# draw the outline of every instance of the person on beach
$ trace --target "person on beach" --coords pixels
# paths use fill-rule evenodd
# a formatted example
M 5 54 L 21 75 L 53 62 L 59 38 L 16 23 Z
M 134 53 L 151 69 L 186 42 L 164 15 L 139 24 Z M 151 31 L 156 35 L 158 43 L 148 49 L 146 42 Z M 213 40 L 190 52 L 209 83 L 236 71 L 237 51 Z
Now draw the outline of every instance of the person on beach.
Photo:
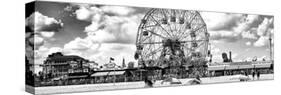
M 254 72 L 253 70 L 252 75 L 253 81 L 255 78 L 255 70 Z
M 146 87 L 153 87 L 153 83 L 151 79 L 150 81 L 147 77 L 144 79 L 144 81 L 146 85 Z
M 257 77 L 258 81 L 260 77 L 260 73 L 261 72 L 257 71 Z
M 245 76 L 248 76 L 248 72 L 245 72 Z
M 150 77 L 150 78 L 147 76 L 146 75 L 144 79 L 145 85 L 145 87 L 153 87 L 153 86 L 156 81 L 153 77 Z

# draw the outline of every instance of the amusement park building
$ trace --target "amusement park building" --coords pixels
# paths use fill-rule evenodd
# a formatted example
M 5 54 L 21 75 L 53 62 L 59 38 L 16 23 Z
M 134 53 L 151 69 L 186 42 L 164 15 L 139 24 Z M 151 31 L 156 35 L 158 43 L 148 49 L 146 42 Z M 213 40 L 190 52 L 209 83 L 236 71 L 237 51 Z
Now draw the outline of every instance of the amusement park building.
M 74 73 L 78 73 L 89 72 L 89 65 L 88 63 L 89 61 L 81 57 L 72 55 L 67 56 L 62 54 L 58 52 L 59 53 L 54 53 L 48 56 L 47 58 L 44 62 L 43 67 L 43 74 L 45 74 L 45 77 L 55 77 L 68 76 L 68 74 Z

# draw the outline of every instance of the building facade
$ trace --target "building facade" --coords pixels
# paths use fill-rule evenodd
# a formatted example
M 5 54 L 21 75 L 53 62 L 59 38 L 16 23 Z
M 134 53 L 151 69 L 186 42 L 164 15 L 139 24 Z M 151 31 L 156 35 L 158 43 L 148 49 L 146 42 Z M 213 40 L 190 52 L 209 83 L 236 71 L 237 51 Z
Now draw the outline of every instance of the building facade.
M 43 73 L 45 78 L 49 79 L 56 78 L 60 79 L 66 77 L 70 74 L 75 73 L 84 73 L 82 72 L 88 73 L 89 71 L 89 65 L 88 63 L 89 61 L 81 57 L 72 55 L 63 55 L 62 53 L 58 52 L 56 53 L 54 53 L 48 56 L 46 60 L 44 61 L 43 68 Z

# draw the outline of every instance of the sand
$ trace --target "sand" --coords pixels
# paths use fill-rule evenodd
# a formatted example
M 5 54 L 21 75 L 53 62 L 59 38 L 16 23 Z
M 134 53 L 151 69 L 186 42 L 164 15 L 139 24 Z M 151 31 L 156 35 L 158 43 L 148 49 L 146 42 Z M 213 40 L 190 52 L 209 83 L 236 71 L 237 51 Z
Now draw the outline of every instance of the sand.
M 43 87 L 36 87 L 35 90 L 35 94 L 46 94 L 63 93 L 82 92 L 92 91 L 111 90 L 124 89 L 141 88 L 145 88 L 145 83 L 142 81 L 138 81 L 140 82 L 131 82 L 113 83 L 95 84 L 78 85 L 62 86 Z M 239 82 L 240 82 L 239 79 L 230 79 L 234 76 L 221 76 L 219 77 L 205 78 L 201 78 L 202 84 L 207 84 L 220 83 Z M 171 84 L 167 83 L 161 84 L 162 79 L 155 82 L 154 87 L 159 87 L 172 86 L 176 86 L 191 85 L 187 82 L 193 79 L 188 78 L 186 79 L 178 79 L 183 83 L 181 84 Z M 263 74 L 262 76 L 261 74 L 260 80 L 272 80 L 274 79 L 274 75 L 272 74 Z M 248 81 L 258 81 L 257 79 L 253 80 L 251 76 L 249 76 L 251 80 Z

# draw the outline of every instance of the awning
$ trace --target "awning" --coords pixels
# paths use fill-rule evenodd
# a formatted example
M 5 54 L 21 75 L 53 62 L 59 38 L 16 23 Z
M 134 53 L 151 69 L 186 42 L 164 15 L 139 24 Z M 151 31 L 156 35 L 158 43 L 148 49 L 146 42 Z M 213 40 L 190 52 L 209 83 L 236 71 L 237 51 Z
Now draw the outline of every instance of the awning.
M 115 72 L 110 72 L 109 75 L 122 75 L 126 72 L 124 71 L 113 71 Z
M 212 66 L 208 67 L 209 72 L 210 71 L 217 70 L 224 70 L 225 66 Z
M 109 74 L 109 72 L 97 72 L 91 75 L 92 76 L 105 76 Z
M 68 76 L 69 79 L 73 79 L 82 78 L 86 78 L 88 76 L 86 75 L 83 75 L 79 76 Z
M 256 63 L 255 68 L 270 68 L 271 64 L 257 64 Z
M 115 75 L 122 75 L 126 72 L 124 71 L 112 71 L 110 72 L 97 72 L 91 75 L 92 77 L 103 76 L 112 75 L 110 76 Z
M 239 66 L 226 66 L 225 70 L 230 70 L 239 69 Z
M 250 69 L 254 68 L 254 65 L 243 65 L 239 66 L 239 69 Z

